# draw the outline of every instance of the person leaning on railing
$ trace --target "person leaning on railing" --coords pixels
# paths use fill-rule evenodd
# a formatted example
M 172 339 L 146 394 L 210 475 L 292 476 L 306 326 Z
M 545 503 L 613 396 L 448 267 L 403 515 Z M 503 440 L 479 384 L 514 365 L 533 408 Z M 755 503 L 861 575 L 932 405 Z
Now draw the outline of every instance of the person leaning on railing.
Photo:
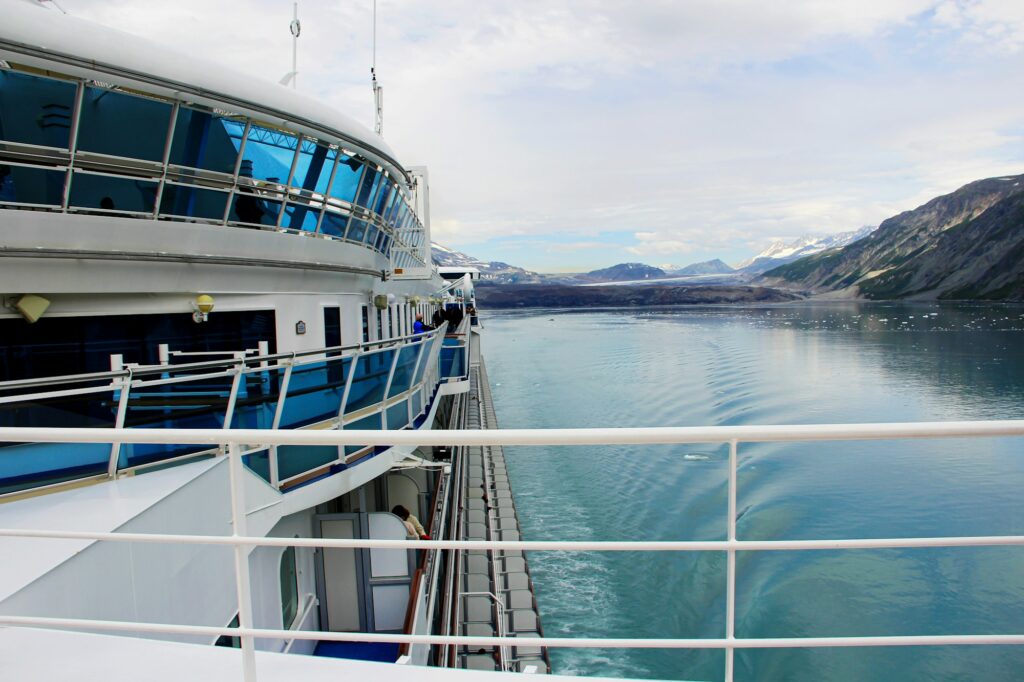
M 423 323 L 423 313 L 417 313 L 415 319 L 413 327 L 413 334 L 422 334 L 435 328 Z
M 426 540 L 430 540 L 429 536 L 425 531 L 418 519 L 406 508 L 402 505 L 396 505 L 390 512 L 402 519 L 407 531 L 408 537 Z

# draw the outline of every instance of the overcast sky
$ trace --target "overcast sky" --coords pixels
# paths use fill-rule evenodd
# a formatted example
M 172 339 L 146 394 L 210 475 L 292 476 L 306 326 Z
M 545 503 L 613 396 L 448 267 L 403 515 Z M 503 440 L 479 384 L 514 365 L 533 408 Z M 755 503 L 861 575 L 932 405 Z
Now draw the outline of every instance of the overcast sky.
M 1024 0 L 707 0 L 638 2 L 531 0 L 379 0 L 377 74 L 384 87 L 384 135 L 404 164 L 430 168 L 433 239 L 476 256 L 543 271 L 582 271 L 626 261 L 683 264 L 719 257 L 734 264 L 775 240 L 852 230 L 881 220 L 977 178 L 1024 172 Z M 58 0 L 69 13 L 164 42 L 276 82 L 291 67 L 290 2 L 279 0 L 145 0 Z M 369 82 L 372 1 L 300 1 L 299 88 L 372 126 L 373 110 Z

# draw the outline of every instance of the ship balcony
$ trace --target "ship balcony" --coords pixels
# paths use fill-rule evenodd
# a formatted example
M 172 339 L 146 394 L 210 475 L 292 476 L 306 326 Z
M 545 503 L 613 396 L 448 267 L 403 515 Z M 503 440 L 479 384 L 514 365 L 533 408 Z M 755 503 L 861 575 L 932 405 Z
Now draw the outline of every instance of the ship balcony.
M 0 426 L 156 428 L 161 429 L 332 429 L 371 431 L 420 428 L 426 421 L 437 396 L 445 389 L 441 355 L 446 326 L 432 332 L 384 341 L 288 354 L 257 355 L 240 352 L 228 360 L 137 367 L 104 373 L 0 382 Z M 0 446 L 0 498 L 24 495 L 28 491 L 66 487 L 88 481 L 106 480 L 224 454 L 222 447 L 114 442 L 77 445 L 23 442 Z M 284 493 L 351 467 L 388 449 L 383 445 L 332 447 L 251 445 L 246 448 L 245 464 L 274 488 Z

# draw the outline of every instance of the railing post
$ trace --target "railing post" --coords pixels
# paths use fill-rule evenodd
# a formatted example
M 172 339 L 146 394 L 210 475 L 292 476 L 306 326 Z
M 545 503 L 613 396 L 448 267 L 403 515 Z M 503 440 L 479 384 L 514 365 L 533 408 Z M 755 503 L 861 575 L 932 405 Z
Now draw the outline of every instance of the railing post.
M 130 369 L 128 376 L 120 380 L 121 386 L 118 397 L 118 406 L 115 421 L 115 428 L 124 428 L 127 408 L 132 378 Z M 119 462 L 119 458 L 121 442 L 113 442 L 111 448 L 108 464 L 108 477 L 112 479 L 116 478 Z
M 294 364 L 294 358 L 286 367 L 279 391 L 279 398 L 276 406 L 275 413 L 272 423 L 271 428 L 275 430 L 279 428 L 280 422 Z M 279 471 L 277 454 L 278 450 L 278 445 L 271 445 L 268 453 L 269 463 L 270 484 L 275 488 L 279 488 Z
M 388 430 L 387 417 L 387 412 L 389 395 L 400 354 L 402 349 L 402 344 L 394 348 L 394 357 L 390 369 L 383 396 L 383 400 L 381 404 L 382 426 L 384 430 Z
M 725 649 L 725 682 L 732 682 L 734 673 L 734 649 L 731 642 L 735 639 L 735 612 L 736 550 L 730 547 L 727 551 L 726 638 L 728 643 Z M 729 442 L 728 518 L 728 541 L 736 541 L 737 471 L 737 456 L 738 442 L 735 438 Z
M 228 450 L 232 518 L 232 534 L 237 537 L 246 535 L 246 509 L 244 491 L 244 474 L 240 445 L 235 442 L 229 442 Z M 249 563 L 249 546 L 235 545 L 234 549 L 239 620 L 239 626 L 244 629 L 253 627 Z M 243 664 L 243 678 L 245 682 L 256 682 L 255 653 L 253 636 L 242 635 L 240 639 Z

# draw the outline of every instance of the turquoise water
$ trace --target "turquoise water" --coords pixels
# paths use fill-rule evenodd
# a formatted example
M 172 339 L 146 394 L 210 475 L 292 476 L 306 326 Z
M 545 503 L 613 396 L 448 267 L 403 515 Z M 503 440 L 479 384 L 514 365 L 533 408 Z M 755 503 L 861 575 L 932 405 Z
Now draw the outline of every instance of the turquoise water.
M 661 310 L 484 312 L 484 349 L 500 425 L 506 428 L 831 423 L 1024 418 L 1024 307 L 868 304 L 794 305 Z M 1024 438 L 934 441 L 740 445 L 737 529 L 740 539 L 800 539 L 958 535 L 1024 534 Z M 737 637 L 841 636 L 985 633 L 1024 633 L 1024 548 L 988 548 L 742 553 L 738 554 Z M 704 540 L 726 537 L 727 447 L 697 446 L 508 448 L 508 466 L 525 539 Z M 723 637 L 725 626 L 725 556 L 721 553 L 532 553 L 529 558 L 546 635 L 589 637 Z M 1024 647 L 929 647 L 909 648 L 763 650 L 736 653 L 736 680 L 1007 680 L 1024 678 Z M 723 653 L 707 651 L 577 649 L 551 652 L 556 673 L 712 681 L 723 677 Z

